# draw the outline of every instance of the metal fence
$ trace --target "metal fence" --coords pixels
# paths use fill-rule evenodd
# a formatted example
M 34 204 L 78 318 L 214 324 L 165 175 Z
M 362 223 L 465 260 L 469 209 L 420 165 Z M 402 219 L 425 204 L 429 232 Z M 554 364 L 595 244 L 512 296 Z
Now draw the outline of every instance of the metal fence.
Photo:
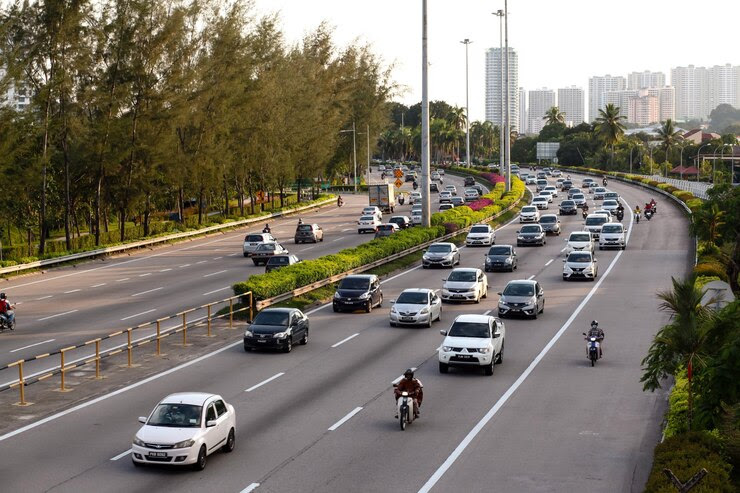
M 695 196 L 704 200 L 708 199 L 707 191 L 712 187 L 712 184 L 704 182 L 700 182 L 685 180 L 663 177 L 659 175 L 635 175 L 644 178 L 651 179 L 660 182 L 665 183 L 685 191 L 691 192 Z

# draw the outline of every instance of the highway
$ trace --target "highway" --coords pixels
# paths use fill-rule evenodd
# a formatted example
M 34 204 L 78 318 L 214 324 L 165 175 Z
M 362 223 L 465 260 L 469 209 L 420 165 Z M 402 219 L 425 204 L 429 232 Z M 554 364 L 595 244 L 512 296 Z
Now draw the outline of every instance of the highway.
M 288 354 L 244 353 L 239 340 L 200 360 L 148 382 L 72 408 L 39 423 L 0 437 L 0 450 L 5 458 L 0 468 L 6 491 L 151 491 L 155 489 L 190 491 L 320 492 L 357 490 L 371 492 L 402 491 L 640 491 L 646 480 L 665 405 L 665 393 L 642 393 L 639 364 L 655 332 L 667 319 L 657 308 L 656 291 L 668 287 L 671 276 L 682 276 L 690 267 L 694 256 L 686 219 L 676 205 L 660 199 L 659 214 L 652 220 L 630 225 L 627 250 L 597 252 L 600 278 L 595 282 L 562 282 L 562 251 L 567 233 L 580 228 L 581 216 L 562 217 L 564 235 L 549 238 L 546 247 L 518 247 L 519 269 L 513 273 L 488 273 L 490 295 L 480 304 L 444 305 L 442 319 L 431 328 L 391 328 L 388 323 L 388 304 L 369 313 L 333 313 L 327 305 L 310 311 L 311 341 Z M 237 411 L 237 443 L 235 453 L 212 455 L 204 472 L 155 468 L 135 469 L 126 453 L 139 426 L 135 418 L 147 414 L 162 397 L 175 391 L 219 392 Z M 546 310 L 537 320 L 506 320 L 505 358 L 492 377 L 469 371 L 438 372 L 436 350 L 442 339 L 439 329 L 447 329 L 456 315 L 464 313 L 495 313 L 498 292 L 508 280 L 536 278 L 545 289 Z M 422 417 L 402 433 L 393 417 L 392 383 L 408 367 L 415 367 L 426 389 Z M 386 279 L 381 286 L 387 301 L 409 287 L 440 287 L 448 271 L 413 268 Z M 582 334 L 594 318 L 606 331 L 604 357 L 593 369 L 587 361 Z M 646 190 L 612 181 L 608 187 L 621 193 L 629 209 L 650 199 Z M 462 266 L 482 267 L 485 248 L 462 248 Z M 515 244 L 517 225 L 515 221 L 497 230 L 497 244 Z M 199 281 L 196 295 L 185 285 L 178 286 L 192 299 L 205 290 Z M 329 251 L 329 235 L 319 251 Z M 235 234 L 233 250 L 238 248 L 240 234 Z

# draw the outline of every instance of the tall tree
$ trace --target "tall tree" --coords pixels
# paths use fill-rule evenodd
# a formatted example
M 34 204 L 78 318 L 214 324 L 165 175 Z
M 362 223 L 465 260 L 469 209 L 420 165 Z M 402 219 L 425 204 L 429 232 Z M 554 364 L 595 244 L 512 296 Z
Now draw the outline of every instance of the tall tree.
M 543 120 L 545 120 L 547 125 L 552 125 L 560 123 L 565 123 L 565 114 L 559 110 L 559 107 L 553 106 L 544 113 Z
M 670 162 L 669 156 L 671 147 L 675 145 L 680 139 L 681 132 L 676 128 L 672 119 L 667 119 L 658 130 L 658 135 L 665 153 L 665 161 Z
M 625 128 L 624 121 L 626 117 L 620 114 L 619 108 L 610 103 L 603 109 L 599 109 L 599 117 L 596 118 L 595 132 L 599 139 L 610 149 L 611 155 L 611 163 L 613 166 L 614 156 L 614 147 L 623 137 Z

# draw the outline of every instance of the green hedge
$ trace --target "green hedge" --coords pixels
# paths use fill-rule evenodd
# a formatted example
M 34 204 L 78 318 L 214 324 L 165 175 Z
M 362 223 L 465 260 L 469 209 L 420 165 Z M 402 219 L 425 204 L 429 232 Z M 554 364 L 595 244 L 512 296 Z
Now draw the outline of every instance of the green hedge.
M 713 262 L 704 262 L 697 264 L 694 268 L 694 272 L 699 276 L 716 276 L 724 281 L 728 281 L 728 275 L 727 277 L 726 269 L 724 265 L 718 262 Z
M 688 430 L 687 420 L 688 406 L 688 378 L 685 370 L 683 370 L 675 376 L 675 384 L 671 391 L 669 398 L 669 406 L 666 415 L 666 427 L 664 431 L 666 439 L 667 438 L 684 433 Z
M 452 224 L 458 229 L 482 220 L 511 205 L 525 190 L 524 184 L 518 179 L 512 181 L 512 191 L 503 194 L 503 186 L 498 187 L 484 197 L 490 198 L 499 197 L 494 204 L 475 212 L 467 206 L 457 207 L 443 213 L 436 213 L 432 215 L 430 228 L 415 227 L 404 230 L 385 238 L 376 239 L 353 248 L 346 249 L 336 253 L 282 268 L 276 271 L 252 276 L 245 281 L 233 285 L 234 294 L 238 295 L 251 291 L 255 300 L 267 299 L 387 257 L 444 235 L 448 232 L 445 224 Z

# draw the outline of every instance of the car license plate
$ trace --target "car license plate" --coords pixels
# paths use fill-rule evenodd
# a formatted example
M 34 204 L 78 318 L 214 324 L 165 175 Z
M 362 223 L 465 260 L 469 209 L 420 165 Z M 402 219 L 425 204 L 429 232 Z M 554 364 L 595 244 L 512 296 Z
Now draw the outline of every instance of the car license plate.
M 460 359 L 472 359 L 472 356 L 470 355 L 458 355 L 456 356 Z
M 459 294 L 456 294 L 452 295 L 452 298 L 464 298 L 464 296 Z
M 266 339 L 258 339 L 257 342 L 260 343 L 265 343 L 267 342 Z
M 415 319 L 412 317 L 402 317 L 402 320 L 405 321 L 412 321 Z
M 148 455 L 150 457 L 167 457 L 167 453 L 165 452 L 149 452 Z

